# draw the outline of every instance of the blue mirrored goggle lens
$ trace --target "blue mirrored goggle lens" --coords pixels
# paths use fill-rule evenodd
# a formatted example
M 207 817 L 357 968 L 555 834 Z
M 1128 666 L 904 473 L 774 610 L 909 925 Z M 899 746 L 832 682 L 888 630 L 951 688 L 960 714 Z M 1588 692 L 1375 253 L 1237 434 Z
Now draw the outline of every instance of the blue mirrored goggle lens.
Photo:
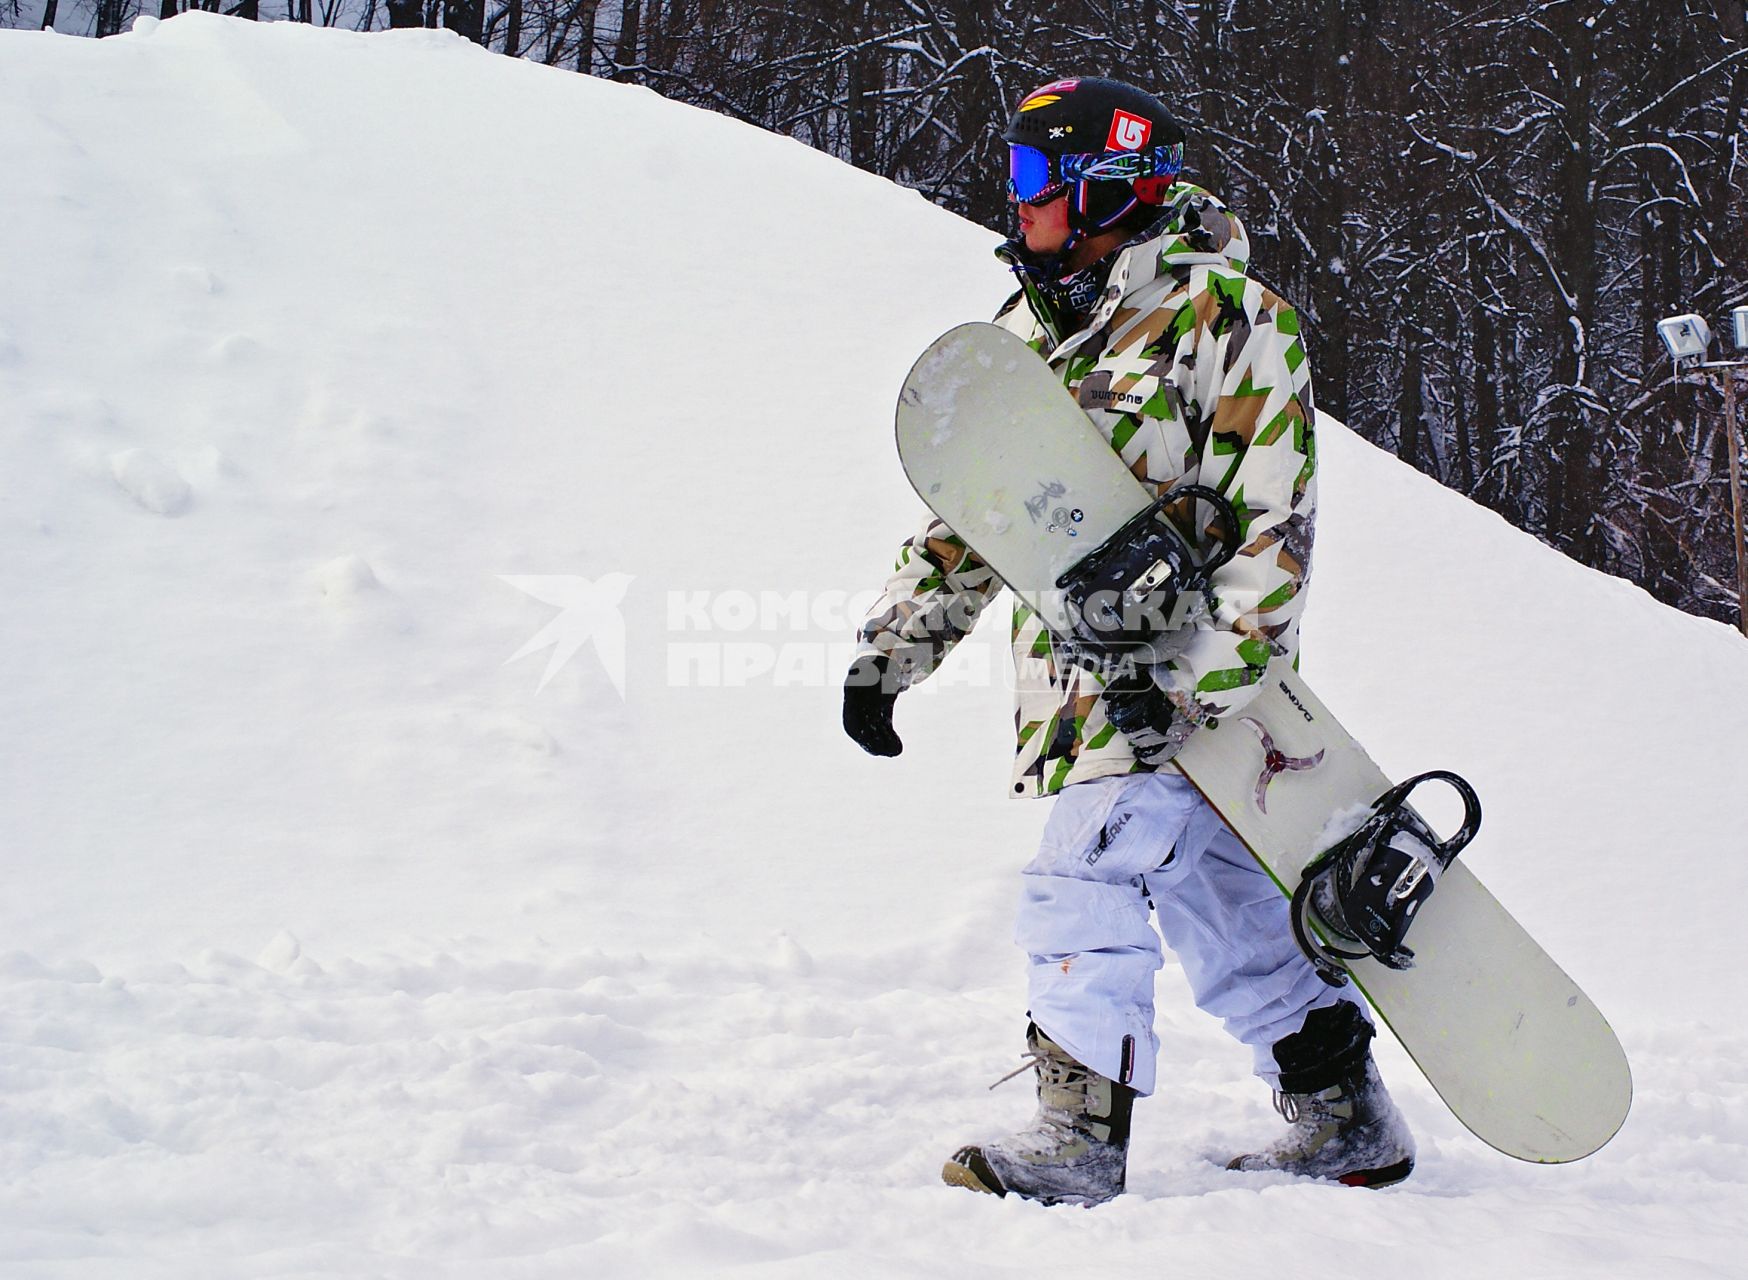
M 1010 145 L 1010 166 L 1008 188 L 1010 197 L 1019 201 L 1030 201 L 1045 191 L 1052 185 L 1050 158 L 1037 148 L 1021 145 Z

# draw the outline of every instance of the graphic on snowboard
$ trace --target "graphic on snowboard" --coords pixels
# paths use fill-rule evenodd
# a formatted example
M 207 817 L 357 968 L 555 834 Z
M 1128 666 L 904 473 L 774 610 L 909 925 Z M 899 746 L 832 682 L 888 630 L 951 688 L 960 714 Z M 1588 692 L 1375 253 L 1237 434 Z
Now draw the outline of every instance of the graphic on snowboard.
M 1310 757 L 1291 757 L 1279 750 L 1266 726 L 1252 716 L 1244 716 L 1238 722 L 1249 727 L 1257 734 L 1263 750 L 1263 766 L 1257 777 L 1254 794 L 1257 807 L 1260 812 L 1267 813 L 1267 791 L 1270 783 L 1281 773 L 1291 771 L 1305 771 L 1315 768 L 1322 760 L 1324 752 L 1320 749 Z
M 1459 1120 L 1486 1143 L 1521 1160 L 1562 1163 L 1591 1154 L 1618 1132 L 1631 1103 L 1631 1072 L 1617 1039 L 1593 1003 L 1455 857 L 1480 827 L 1480 803 L 1465 781 L 1442 770 L 1393 785 L 1287 662 L 1275 662 L 1237 720 L 1199 728 L 1173 761 L 1228 823 L 1292 902 L 1296 936 L 1327 982 L 1354 981 Z M 1237 522 L 1220 494 L 1186 485 L 1157 498 L 1133 475 L 1041 357 L 998 325 L 975 323 L 949 330 L 919 357 L 900 393 L 895 428 L 904 471 L 920 497 L 1034 611 L 1062 644 L 1095 666 L 1127 651 L 1150 661 L 1162 612 L 1178 623 L 1191 617 L 1210 579 L 1237 548 Z M 1408 802 L 1411 792 L 1428 781 L 1451 786 L 1465 810 L 1458 833 L 1442 841 Z

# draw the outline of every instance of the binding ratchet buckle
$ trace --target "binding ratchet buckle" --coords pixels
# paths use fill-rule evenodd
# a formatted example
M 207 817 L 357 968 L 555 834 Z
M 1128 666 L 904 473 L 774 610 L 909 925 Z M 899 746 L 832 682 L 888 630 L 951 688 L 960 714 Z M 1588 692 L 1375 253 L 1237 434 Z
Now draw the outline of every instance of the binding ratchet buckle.
M 1291 900 L 1291 920 L 1296 941 L 1323 980 L 1334 987 L 1344 985 L 1349 977 L 1340 961 L 1370 957 L 1392 970 L 1412 968 L 1415 953 L 1403 944 L 1404 937 L 1441 874 L 1476 835 L 1481 821 L 1481 806 L 1473 787 L 1455 773 L 1436 769 L 1398 783 L 1377 800 L 1362 825 L 1309 863 Z M 1441 842 L 1424 819 L 1406 802 L 1409 795 L 1421 782 L 1443 781 L 1456 790 L 1465 808 L 1463 825 L 1448 839 Z
M 1054 585 L 1063 592 L 1077 641 L 1107 654 L 1143 647 L 1185 624 L 1180 610 L 1207 590 L 1213 573 L 1233 558 L 1239 546 L 1240 521 L 1230 502 L 1210 486 L 1181 485 L 1160 496 L 1061 576 Z M 1179 518 L 1194 521 L 1198 503 L 1206 503 L 1212 512 L 1190 537 L 1181 532 L 1168 512 L 1182 503 L 1191 514 Z

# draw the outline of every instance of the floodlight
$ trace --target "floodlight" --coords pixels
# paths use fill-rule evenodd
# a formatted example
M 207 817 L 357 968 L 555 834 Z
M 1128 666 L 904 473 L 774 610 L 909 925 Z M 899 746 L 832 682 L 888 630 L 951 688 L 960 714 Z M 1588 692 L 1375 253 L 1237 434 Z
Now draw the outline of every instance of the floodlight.
M 1704 357 L 1711 338 L 1709 327 L 1701 316 L 1693 313 L 1660 320 L 1657 324 L 1658 332 L 1674 361 Z

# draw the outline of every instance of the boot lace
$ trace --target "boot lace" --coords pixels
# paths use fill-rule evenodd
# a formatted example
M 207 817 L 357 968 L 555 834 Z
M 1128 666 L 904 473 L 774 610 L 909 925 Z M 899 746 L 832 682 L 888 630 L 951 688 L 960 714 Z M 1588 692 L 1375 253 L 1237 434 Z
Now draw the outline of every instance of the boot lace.
M 1047 1055 L 1037 1050 L 1031 1050 L 1021 1055 L 1021 1065 L 989 1085 L 988 1089 L 992 1091 L 1030 1069 L 1042 1070 L 1048 1061 Z
M 1273 1107 L 1288 1125 L 1297 1126 L 1303 1121 L 1313 1126 L 1334 1122 L 1340 1123 L 1345 1117 L 1341 1109 L 1343 1103 L 1352 1104 L 1355 1094 L 1355 1085 L 1345 1080 L 1330 1089 L 1315 1093 L 1295 1094 L 1276 1089 L 1273 1093 Z
M 1047 1154 L 1085 1137 L 1065 1094 L 1078 1086 L 1084 1087 L 1088 1077 L 1085 1072 L 1070 1069 L 1044 1050 L 1034 1049 L 1020 1055 L 1022 1064 L 987 1087 L 992 1090 L 1030 1070 L 1037 1071 L 1039 1082 L 1037 1109 L 1029 1125 L 1007 1140 L 1017 1147 L 1040 1154 Z

